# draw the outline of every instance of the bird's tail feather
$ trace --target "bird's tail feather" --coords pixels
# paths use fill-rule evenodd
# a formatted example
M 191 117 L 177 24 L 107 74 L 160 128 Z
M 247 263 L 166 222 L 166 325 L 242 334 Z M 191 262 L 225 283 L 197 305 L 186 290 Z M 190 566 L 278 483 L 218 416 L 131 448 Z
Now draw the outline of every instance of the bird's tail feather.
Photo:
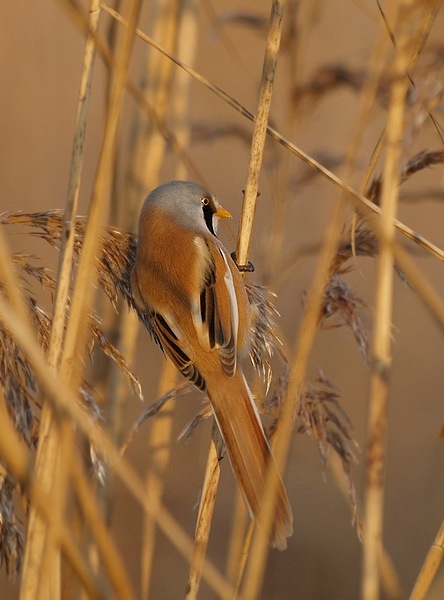
M 259 519 L 266 490 L 266 483 L 269 469 L 278 470 L 263 430 L 259 415 L 245 379 L 242 373 L 238 371 L 233 378 L 225 378 L 224 384 L 208 390 L 214 414 L 225 443 L 235 477 L 254 518 Z M 285 489 L 279 474 L 276 471 L 276 512 L 270 536 L 272 546 L 282 550 L 287 546 L 286 538 L 292 534 L 292 513 Z

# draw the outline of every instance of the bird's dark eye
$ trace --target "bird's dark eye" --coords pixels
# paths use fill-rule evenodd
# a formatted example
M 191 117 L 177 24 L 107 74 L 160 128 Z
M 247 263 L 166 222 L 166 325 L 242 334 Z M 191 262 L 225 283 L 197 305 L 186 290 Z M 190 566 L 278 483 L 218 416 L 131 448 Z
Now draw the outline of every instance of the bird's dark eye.
M 204 206 L 208 206 L 210 203 L 210 198 L 205 196 L 205 197 L 202 198 L 202 205 Z

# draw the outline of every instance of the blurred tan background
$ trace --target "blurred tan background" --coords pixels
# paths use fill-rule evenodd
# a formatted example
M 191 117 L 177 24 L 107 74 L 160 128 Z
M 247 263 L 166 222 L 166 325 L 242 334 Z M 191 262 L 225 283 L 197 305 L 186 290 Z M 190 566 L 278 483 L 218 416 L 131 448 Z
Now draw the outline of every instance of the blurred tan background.
M 0 29 L 1 112 L 0 209 L 37 211 L 63 207 L 65 202 L 84 39 L 65 11 L 63 2 L 44 1 L 3 4 Z M 393 370 L 390 401 L 388 459 L 384 540 L 407 596 L 444 515 L 444 441 L 438 438 L 443 424 L 444 348 L 443 334 L 413 290 L 396 280 L 393 326 Z M 338 0 L 334 2 L 296 2 L 297 35 L 301 36 L 304 51 L 293 57 L 282 50 L 271 117 L 277 129 L 308 153 L 318 157 L 339 173 L 354 122 L 358 96 L 348 85 L 297 109 L 290 99 L 291 88 L 308 80 L 321 65 L 334 64 L 364 70 L 381 26 L 374 2 Z M 271 552 L 262 597 L 268 600 L 353 600 L 359 596 L 361 546 L 351 525 L 351 513 L 329 470 L 324 474 L 315 442 L 296 434 L 285 479 L 295 516 L 295 531 L 286 553 Z M 315 256 L 304 256 L 300 249 L 320 242 L 338 192 L 319 176 L 303 181 L 312 172 L 269 139 L 263 172 L 252 256 L 256 271 L 250 280 L 275 288 L 282 272 L 295 262 L 289 276 L 277 288 L 282 331 L 291 345 L 295 342 L 302 309 L 302 298 L 314 271 Z M 198 50 L 195 68 L 254 112 L 263 59 L 264 33 L 238 17 L 252 14 L 268 20 L 268 3 L 206 0 L 199 4 Z M 246 181 L 251 124 L 199 84 L 192 83 L 191 119 L 207 133 L 212 127 L 229 126 L 240 128 L 245 136 L 200 136 L 189 146 L 189 154 L 208 186 L 235 217 L 232 223 L 221 227 L 220 236 L 229 249 L 234 249 L 243 189 Z M 319 333 L 311 361 L 311 377 L 319 367 L 337 387 L 361 448 L 353 475 L 360 500 L 363 496 L 363 469 L 368 383 L 368 373 L 350 332 L 344 328 Z M 176 442 L 165 497 L 166 505 L 191 535 L 196 516 L 195 506 L 202 483 L 211 424 L 200 425 L 189 442 Z M 400 205 L 399 218 L 439 246 L 443 247 L 443 167 L 437 166 L 417 175 L 402 190 L 407 193 L 421 192 L 418 201 L 408 200 Z M 141 510 L 123 489 L 114 507 L 114 530 L 137 588 L 141 535 Z M 103 124 L 105 68 L 98 58 L 88 130 L 80 212 L 85 215 L 94 177 Z M 183 597 L 188 565 L 159 534 L 152 598 L 163 600 Z M 228 463 L 224 462 L 209 554 L 219 568 L 224 569 L 234 495 L 234 482 Z M 141 379 L 147 405 L 156 399 L 156 380 L 164 359 L 145 333 L 141 331 L 135 368 Z M 363 319 L 370 333 L 374 300 L 374 260 L 361 258 L 347 280 L 369 307 Z M 134 102 L 127 97 L 121 137 L 117 197 L 122 193 L 135 110 Z M 358 185 L 384 121 L 385 109 L 382 103 L 375 108 L 353 183 Z M 57 258 L 44 244 L 7 229 L 10 248 L 38 254 L 53 269 Z M 412 142 L 406 142 L 406 158 L 423 149 L 437 149 L 443 145 L 429 120 Z M 444 294 L 444 266 L 435 259 L 418 252 L 417 263 L 439 292 Z M 150 425 L 143 425 L 129 452 L 140 474 L 144 471 Z M 178 435 L 201 404 L 197 394 L 179 401 L 174 429 Z M 131 74 L 137 79 L 144 59 L 145 45 L 136 40 Z M 18 588 L 0 574 L 0 597 L 5 600 L 18 598 Z M 144 408 L 129 395 L 126 418 L 127 428 Z M 441 43 L 444 21 L 442 13 L 436 21 L 428 47 Z M 139 25 L 143 31 L 151 32 L 150 3 L 146 0 Z M 275 238 L 280 202 L 285 205 L 280 239 Z M 163 168 L 162 180 L 173 178 L 171 155 Z M 429 598 L 444 598 L 444 577 L 436 587 Z M 200 598 L 211 599 L 215 597 L 203 583 Z M 437 82 L 444 79 L 442 63 L 434 71 Z M 442 105 L 433 114 L 443 125 Z M 103 14 L 104 29 L 111 19 Z

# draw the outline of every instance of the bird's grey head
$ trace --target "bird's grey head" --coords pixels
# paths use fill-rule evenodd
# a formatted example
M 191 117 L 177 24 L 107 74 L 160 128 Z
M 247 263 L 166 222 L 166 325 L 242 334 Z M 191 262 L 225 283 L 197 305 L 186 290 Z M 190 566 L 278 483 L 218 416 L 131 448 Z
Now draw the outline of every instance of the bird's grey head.
M 162 210 L 168 211 L 173 219 L 181 225 L 194 231 L 210 232 L 216 236 L 218 217 L 231 217 L 230 213 L 221 207 L 216 197 L 199 184 L 189 181 L 183 181 L 175 180 L 164 184 L 154 189 L 148 196 L 144 205 L 155 207 L 162 207 Z

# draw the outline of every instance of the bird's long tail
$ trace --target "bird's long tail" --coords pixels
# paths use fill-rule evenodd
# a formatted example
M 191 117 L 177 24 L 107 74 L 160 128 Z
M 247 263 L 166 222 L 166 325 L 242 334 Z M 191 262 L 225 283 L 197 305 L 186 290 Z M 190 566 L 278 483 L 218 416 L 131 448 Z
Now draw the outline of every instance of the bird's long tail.
M 250 391 L 242 372 L 238 371 L 232 378 L 225 378 L 224 384 L 208 390 L 215 417 L 224 440 L 229 458 L 237 481 L 253 517 L 259 520 L 265 495 L 268 470 L 278 470 L 263 430 L 261 422 Z M 271 545 L 281 550 L 286 549 L 287 543 L 286 538 L 292 534 L 292 513 L 285 489 L 279 474 L 276 471 L 276 512 L 270 536 Z

